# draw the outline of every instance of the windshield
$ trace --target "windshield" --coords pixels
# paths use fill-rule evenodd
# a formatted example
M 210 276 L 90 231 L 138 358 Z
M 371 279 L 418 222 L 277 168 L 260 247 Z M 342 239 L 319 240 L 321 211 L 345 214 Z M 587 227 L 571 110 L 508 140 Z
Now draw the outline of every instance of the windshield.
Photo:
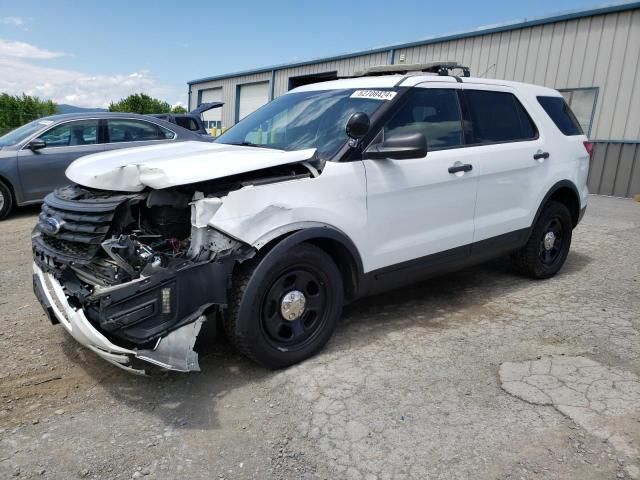
M 37 131 L 46 126 L 50 125 L 54 122 L 50 120 L 35 120 L 11 131 L 0 138 L 0 147 L 8 146 L 12 146 L 17 144 Z
M 217 139 L 216 143 L 256 146 L 290 151 L 311 148 L 315 148 L 321 158 L 329 158 L 338 152 L 348 139 L 344 129 L 348 119 L 354 112 L 363 112 L 371 116 L 386 100 L 379 98 L 371 98 L 359 93 L 368 91 L 350 89 L 346 90 L 312 91 L 286 94 L 267 104 L 248 116 Z

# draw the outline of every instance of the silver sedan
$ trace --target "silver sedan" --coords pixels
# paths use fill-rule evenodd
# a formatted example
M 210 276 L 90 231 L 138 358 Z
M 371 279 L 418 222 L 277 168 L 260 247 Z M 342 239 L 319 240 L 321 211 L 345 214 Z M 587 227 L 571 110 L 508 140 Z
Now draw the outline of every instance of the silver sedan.
M 0 137 L 0 219 L 6 218 L 14 207 L 40 202 L 51 191 L 70 182 L 65 176 L 65 171 L 69 164 L 81 156 L 116 149 L 183 141 L 213 141 L 212 137 L 197 134 L 172 123 L 150 116 L 125 113 L 98 112 L 92 113 L 55 115 L 35 120 Z

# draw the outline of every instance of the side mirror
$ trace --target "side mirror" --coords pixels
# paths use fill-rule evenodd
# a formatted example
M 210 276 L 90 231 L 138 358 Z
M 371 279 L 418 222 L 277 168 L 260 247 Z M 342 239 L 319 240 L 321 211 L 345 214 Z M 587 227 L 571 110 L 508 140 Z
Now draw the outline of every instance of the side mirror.
M 27 146 L 30 150 L 35 151 L 42 149 L 46 147 L 46 143 L 44 140 L 40 139 L 35 139 L 30 142 L 29 142 Z
M 367 114 L 363 112 L 357 112 L 353 113 L 347 122 L 346 127 L 346 133 L 348 137 L 354 140 L 359 140 L 365 136 L 369 132 L 370 126 L 370 120 Z
M 389 136 L 385 141 L 380 144 L 371 145 L 364 153 L 364 157 L 370 159 L 404 159 L 421 158 L 427 156 L 427 142 L 425 137 L 422 133 L 416 132 L 411 132 L 407 133 L 402 133 Z

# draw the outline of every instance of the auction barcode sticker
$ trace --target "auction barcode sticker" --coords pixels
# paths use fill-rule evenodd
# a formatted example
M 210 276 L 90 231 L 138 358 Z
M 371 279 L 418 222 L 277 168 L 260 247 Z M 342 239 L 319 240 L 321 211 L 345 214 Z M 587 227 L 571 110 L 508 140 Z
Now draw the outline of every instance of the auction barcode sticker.
M 356 90 L 351 96 L 351 98 L 361 98 L 383 100 L 390 100 L 394 98 L 397 92 L 392 91 L 374 90 Z

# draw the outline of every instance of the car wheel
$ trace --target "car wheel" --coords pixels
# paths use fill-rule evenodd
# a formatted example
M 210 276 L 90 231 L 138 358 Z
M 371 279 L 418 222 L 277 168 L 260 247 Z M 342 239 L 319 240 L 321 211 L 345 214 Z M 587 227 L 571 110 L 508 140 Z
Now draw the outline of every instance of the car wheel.
M 13 207 L 13 197 L 11 191 L 4 183 L 0 181 L 0 220 L 4 219 L 8 216 L 11 211 Z
M 225 322 L 225 331 L 238 350 L 256 362 L 271 368 L 282 368 L 299 362 L 313 355 L 325 345 L 334 331 L 342 310 L 344 295 L 342 277 L 333 260 L 322 250 L 310 244 L 301 244 L 294 247 L 283 255 L 275 256 L 271 254 L 260 256 L 241 265 L 235 275 Z
M 513 264 L 520 272 L 532 278 L 539 279 L 549 278 L 558 272 L 566 260 L 571 244 L 573 224 L 569 210 L 564 204 L 554 201 L 550 201 L 544 207 L 533 229 L 527 244 L 512 255 Z

